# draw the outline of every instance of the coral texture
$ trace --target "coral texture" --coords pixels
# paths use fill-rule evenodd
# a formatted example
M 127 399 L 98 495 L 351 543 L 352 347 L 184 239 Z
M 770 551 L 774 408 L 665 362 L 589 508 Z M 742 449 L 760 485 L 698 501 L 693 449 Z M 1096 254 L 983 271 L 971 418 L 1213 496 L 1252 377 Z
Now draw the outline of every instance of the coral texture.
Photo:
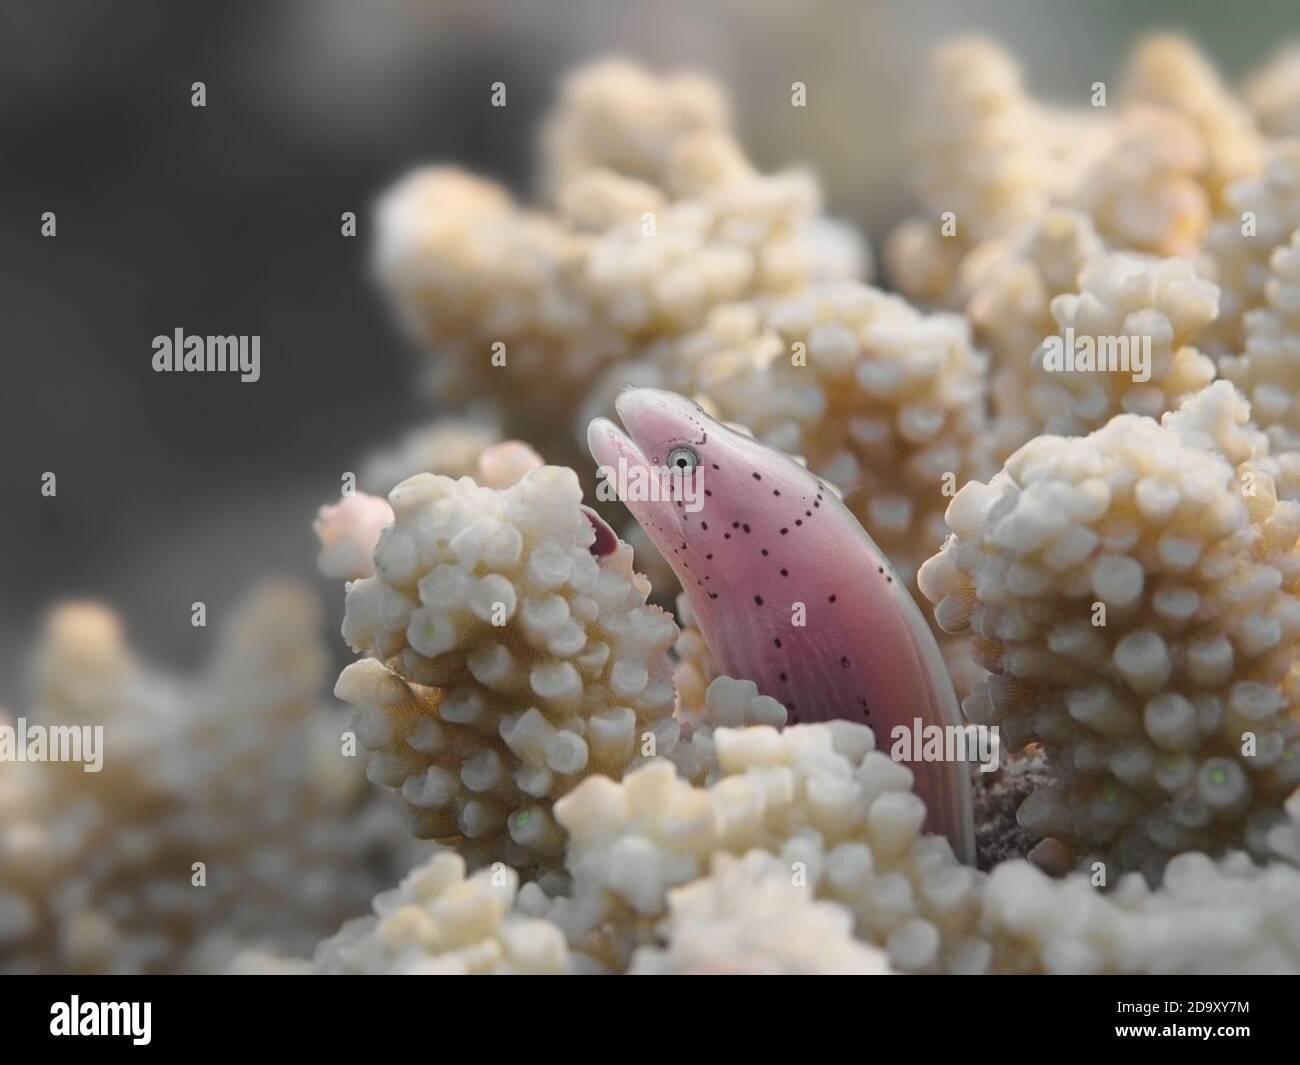
M 373 915 L 352 920 L 317 948 L 313 962 L 314 972 L 325 975 L 542 975 L 563 974 L 569 970 L 568 948 L 560 929 L 545 920 L 523 916 L 513 909 L 519 874 L 506 866 L 482 870 L 467 879 L 464 860 L 454 853 L 441 850 L 407 875 L 396 889 L 379 894 L 373 901 Z
M 989 948 L 974 935 L 979 902 L 977 874 L 956 861 L 945 839 L 918 835 L 925 808 L 911 791 L 911 773 L 877 750 L 868 727 L 839 722 L 823 725 L 718 729 L 712 735 L 719 770 L 717 780 L 705 787 L 692 787 L 663 759 L 632 771 L 620 782 L 591 776 L 556 804 L 556 816 L 571 838 L 567 863 L 573 879 L 572 895 L 555 901 L 549 916 L 564 928 L 575 948 L 613 970 L 621 970 L 634 949 L 651 944 L 672 890 L 707 875 L 718 852 L 742 856 L 757 848 L 780 860 L 788 882 L 851 911 L 858 936 L 888 950 L 892 965 L 903 970 L 980 969 L 988 964 Z
M 998 943 L 1000 971 L 1016 973 L 1080 974 L 1296 974 L 1300 969 L 1300 870 L 1278 863 L 1261 869 L 1240 851 L 1215 862 L 1203 853 L 1180 854 L 1169 862 L 1162 887 L 1154 891 L 1139 874 L 1129 874 L 1109 893 L 1100 893 L 1083 873 L 1055 881 L 1027 862 L 1011 861 L 996 867 L 985 885 L 983 905 L 983 928 Z
M 678 634 L 670 615 L 646 603 L 648 585 L 631 571 L 631 549 L 624 545 L 598 561 L 589 551 L 596 535 L 583 509 L 577 475 L 566 469 L 541 466 L 504 491 L 424 473 L 402 483 L 388 496 L 396 518 L 375 549 L 375 576 L 349 584 L 343 634 L 352 647 L 371 656 L 345 669 L 336 690 L 340 698 L 362 709 L 358 731 L 371 756 L 366 770 L 373 781 L 401 790 L 419 837 L 460 839 L 474 866 L 499 858 L 520 865 L 557 858 L 564 842 L 549 813 L 550 802 L 590 772 L 620 775 L 650 739 L 666 750 L 677 737 L 668 651 Z
M 962 705 L 971 721 L 999 725 L 1008 748 L 1041 741 L 1056 782 L 1036 790 L 1020 811 L 1021 822 L 1039 835 L 1062 840 L 1084 855 L 1156 876 L 1167 856 L 1195 848 L 1213 852 L 1241 845 L 1262 854 L 1261 829 L 1300 778 L 1294 661 L 1300 636 L 1300 507 L 1274 497 L 1265 440 L 1247 425 L 1248 405 L 1223 381 L 1198 394 L 1162 422 L 1124 414 L 1085 438 L 1039 437 L 1016 453 L 990 484 L 971 483 L 955 497 L 947 515 L 955 534 L 921 572 L 921 586 L 945 629 L 975 633 L 982 662 L 993 676 Z
M 108 609 L 92 604 L 67 605 L 52 613 L 37 658 L 37 697 L 29 718 L 62 726 L 103 726 L 104 760 L 100 772 L 87 772 L 76 762 L 0 762 L 0 967 L 8 971 L 144 972 L 213 971 L 239 949 L 262 944 L 274 950 L 302 953 L 343 918 L 361 911 L 371 895 L 415 857 L 395 811 L 370 796 L 358 762 L 343 756 L 346 720 L 316 703 L 325 667 L 316 604 L 298 588 L 276 585 L 256 593 L 228 623 L 210 667 L 197 681 L 171 680 L 139 664 L 126 647 L 119 621 Z
M 818 187 L 806 173 L 758 174 L 727 129 L 727 109 L 715 89 L 688 75 L 658 79 L 627 63 L 605 63 L 580 72 L 569 81 L 546 128 L 545 177 L 555 211 L 525 209 L 494 183 L 445 166 L 415 171 L 390 191 L 381 206 L 375 264 L 380 281 L 417 335 L 439 357 L 433 362 L 434 386 L 444 399 L 507 398 L 507 427 L 552 452 L 554 425 L 567 424 L 591 374 L 653 340 L 698 328 L 713 307 L 735 300 L 794 292 L 813 279 L 861 275 L 868 268 L 864 253 L 846 232 L 821 217 Z
M 1137 413 L 1154 417 L 1177 408 L 1181 400 L 1205 387 L 1215 376 L 1215 363 L 1190 343 L 1217 315 L 1219 293 L 1213 284 L 1198 277 L 1192 265 L 1181 259 L 1153 260 L 1120 252 L 1095 259 L 1080 272 L 1078 293 L 1061 294 L 1052 300 L 1051 313 L 1059 328 L 1031 358 L 1036 379 L 1027 399 L 1040 432 L 1062 435 L 1081 435 L 1104 425 L 1117 413 Z M 1048 342 L 1055 340 L 1055 352 L 1079 359 L 1089 345 L 1094 353 L 1092 364 L 1080 369 L 1051 364 Z
M 777 975 L 879 975 L 891 972 L 884 952 L 852 938 L 852 914 L 837 904 L 815 901 L 809 888 L 793 886 L 789 867 L 777 857 L 757 849 L 738 859 L 723 853 L 715 857 L 711 875 L 668 893 L 668 916 L 659 928 L 666 946 L 638 948 L 627 971 L 632 975 L 689 975 L 712 974 Z

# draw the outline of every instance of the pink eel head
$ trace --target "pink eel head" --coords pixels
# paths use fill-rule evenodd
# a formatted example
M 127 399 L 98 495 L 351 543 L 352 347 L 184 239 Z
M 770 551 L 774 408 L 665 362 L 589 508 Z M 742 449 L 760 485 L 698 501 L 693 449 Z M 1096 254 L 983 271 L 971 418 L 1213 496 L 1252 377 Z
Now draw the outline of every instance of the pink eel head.
M 606 418 L 593 420 L 588 431 L 588 447 L 601 468 L 602 494 L 622 500 L 680 579 L 696 617 L 706 632 L 714 628 L 711 622 L 742 605 L 727 600 L 755 589 L 755 575 L 772 567 L 764 564 L 798 542 L 800 551 L 832 549 L 827 536 L 830 523 L 814 521 L 841 504 L 815 476 L 789 456 L 714 420 L 697 404 L 677 394 L 652 388 L 627 388 L 616 398 L 616 409 L 627 430 L 626 434 Z

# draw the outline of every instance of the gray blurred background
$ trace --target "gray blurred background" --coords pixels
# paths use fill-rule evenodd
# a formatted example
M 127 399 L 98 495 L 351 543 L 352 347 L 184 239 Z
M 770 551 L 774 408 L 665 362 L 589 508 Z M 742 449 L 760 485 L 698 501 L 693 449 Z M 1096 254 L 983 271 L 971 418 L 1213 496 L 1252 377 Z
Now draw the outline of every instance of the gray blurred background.
M 340 474 L 432 413 L 413 387 L 411 355 L 366 277 L 369 211 L 376 194 L 413 164 L 447 159 L 496 176 L 527 195 L 535 134 L 563 72 L 588 59 L 620 53 L 661 69 L 699 68 L 730 88 L 743 141 L 764 169 L 805 162 L 820 172 L 832 212 L 860 223 L 876 244 L 907 208 L 899 138 L 918 67 L 934 40 L 967 30 L 988 32 L 1019 56 L 1035 94 L 1082 101 L 1093 81 L 1116 76 L 1130 41 L 1146 29 L 1182 28 L 1235 79 L 1300 30 L 1297 2 L 898 1 L 846 3 L 571 0 L 264 0 L 214 3 L 132 0 L 0 0 L 0 610 L 0 704 L 22 709 L 22 660 L 44 609 L 57 598 L 88 595 L 112 602 L 148 655 L 183 666 L 200 659 L 227 607 L 262 574 L 292 573 L 319 584 L 337 621 L 339 591 L 314 577 L 314 507 L 337 496 Z M 151 338 L 180 326 L 193 333 L 261 334 L 262 381 L 151 372 Z M 361 216 L 359 237 L 343 239 L 338 216 L 349 209 Z M 208 602 L 209 629 L 190 628 L 189 604 Z M 788 107 L 791 81 L 809 85 L 808 109 Z M 489 84 L 507 82 L 509 107 L 489 108 Z M 57 212 L 58 237 L 40 237 L 41 212 Z M 40 497 L 42 472 L 58 474 L 57 498 Z M 190 85 L 206 82 L 207 109 L 190 107 Z

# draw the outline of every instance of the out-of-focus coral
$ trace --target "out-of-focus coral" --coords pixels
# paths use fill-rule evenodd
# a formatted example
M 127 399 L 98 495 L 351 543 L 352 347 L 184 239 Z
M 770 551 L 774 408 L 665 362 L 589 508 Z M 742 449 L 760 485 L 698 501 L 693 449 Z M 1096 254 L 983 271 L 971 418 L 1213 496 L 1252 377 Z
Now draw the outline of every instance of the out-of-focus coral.
M 1130 59 L 1125 90 L 1134 99 L 1159 105 L 1192 121 L 1204 146 L 1207 163 L 1205 183 L 1213 205 L 1219 203 L 1225 189 L 1235 181 L 1256 174 L 1262 161 L 1263 142 L 1249 109 L 1233 96 L 1208 60 L 1189 39 L 1173 34 L 1155 34 L 1139 43 Z
M 697 328 L 712 308 L 724 302 L 796 291 L 812 279 L 858 275 L 867 265 L 846 235 L 819 217 L 819 193 L 813 178 L 798 171 L 766 177 L 753 169 L 727 129 L 726 110 L 717 94 L 694 78 L 657 79 L 627 64 L 600 64 L 571 78 L 548 125 L 547 181 L 556 213 L 523 209 L 500 186 L 444 166 L 415 172 L 390 191 L 381 203 L 375 264 L 381 282 L 423 343 L 434 351 L 434 384 L 443 399 L 484 398 L 505 406 L 507 428 L 553 453 L 557 425 L 566 429 L 587 383 L 598 369 L 633 353 L 645 342 Z
M 392 509 L 384 498 L 355 492 L 341 498 L 338 504 L 322 506 L 313 527 L 321 544 L 317 564 L 322 573 L 335 579 L 352 580 L 372 575 L 372 555 L 381 533 L 393 520 Z
M 1105 151 L 1083 179 L 1077 200 L 1110 246 L 1159 255 L 1187 254 L 1199 247 L 1210 219 L 1210 200 L 1202 181 L 1207 165 L 1205 147 L 1192 123 L 1178 113 L 1140 105 L 1125 112 Z
M 718 85 L 707 77 L 690 73 L 656 76 L 627 60 L 606 60 L 591 64 L 572 73 L 561 87 L 559 104 L 547 120 L 543 135 L 542 169 L 545 185 L 556 198 L 574 181 L 592 171 L 603 170 L 660 187 L 669 184 L 670 164 L 676 145 L 698 134 L 729 136 L 733 121 L 729 104 Z
M 1117 413 L 1137 413 L 1154 417 L 1177 408 L 1182 399 L 1206 386 L 1215 376 L 1215 363 L 1190 343 L 1216 318 L 1219 291 L 1183 259 L 1156 260 L 1118 252 L 1093 260 L 1079 276 L 1079 292 L 1059 295 L 1050 302 L 1057 329 L 1032 356 L 1033 384 L 1026 392 L 1030 415 L 1040 431 L 1062 435 L 1082 435 L 1104 424 Z M 1089 349 L 1093 357 L 1080 369 L 1073 368 Z
M 1263 857 L 1263 833 L 1300 777 L 1295 659 L 1300 638 L 1300 505 L 1275 500 L 1265 439 L 1248 425 L 1248 406 L 1227 382 L 1218 382 L 1157 422 L 1123 414 L 1086 438 L 1039 437 L 1018 451 L 989 484 L 969 483 L 954 499 L 947 516 L 955 534 L 922 569 L 920 583 L 945 630 L 974 633 L 981 662 L 993 675 L 962 704 L 970 721 L 1000 727 L 1005 749 L 1041 742 L 1056 783 L 1036 790 L 1020 811 L 1021 824 L 1115 870 L 1139 869 L 1154 878 L 1172 853 L 1244 847 Z
M 1240 353 L 1244 343 L 1245 315 L 1264 304 L 1271 257 L 1274 249 L 1287 243 L 1295 230 L 1300 227 L 1300 139 L 1286 139 L 1270 143 L 1260 173 L 1236 181 L 1225 192 L 1223 208 L 1206 237 L 1205 251 L 1215 268 L 1215 280 L 1222 292 L 1220 316 L 1212 332 L 1215 354 Z
M 1048 877 L 1029 862 L 1013 861 L 997 866 L 985 884 L 983 903 L 983 928 L 998 945 L 999 971 L 1017 973 L 1078 974 L 1294 974 L 1300 971 L 1300 870 L 1278 863 L 1261 868 L 1239 851 L 1216 861 L 1201 853 L 1180 854 L 1169 862 L 1162 885 L 1153 891 L 1139 874 L 1128 874 L 1109 893 L 1098 891 L 1082 872 L 1061 880 Z
M 506 865 L 483 869 L 467 879 L 464 859 L 449 851 L 439 851 L 404 878 L 398 887 L 374 898 L 373 915 L 348 921 L 338 933 L 318 946 L 313 963 L 315 973 L 327 975 L 442 975 L 507 974 L 546 975 L 563 974 L 569 970 L 568 948 L 562 931 L 549 921 L 521 915 L 513 909 L 519 875 Z
M 1266 135 L 1277 138 L 1300 136 L 1300 46 L 1293 45 L 1284 46 L 1267 63 L 1248 78 L 1242 89 L 1243 97 L 1253 113 L 1259 127 Z
M 555 860 L 564 841 L 550 814 L 550 802 L 588 773 L 621 774 L 651 738 L 660 754 L 670 750 L 677 736 L 668 652 L 678 633 L 670 615 L 646 603 L 649 586 L 631 570 L 631 549 L 623 544 L 598 560 L 589 552 L 595 537 L 574 472 L 543 466 L 503 491 L 427 474 L 403 482 L 388 496 L 396 517 L 375 550 L 375 576 L 349 585 L 343 633 L 352 647 L 371 656 L 345 669 L 336 694 L 361 709 L 357 730 L 370 755 L 367 773 L 373 781 L 401 790 L 418 837 L 456 839 L 473 866 L 499 859 L 521 866 Z
M 264 945 L 274 951 L 302 953 L 341 920 L 364 909 L 367 898 L 415 858 L 395 810 L 371 798 L 358 761 L 345 757 L 345 719 L 316 703 L 326 663 L 317 632 L 320 618 L 314 600 L 293 586 L 272 585 L 252 597 L 225 626 L 211 664 L 197 681 L 171 680 L 141 666 L 127 649 L 116 616 L 92 603 L 63 606 L 52 613 L 35 661 L 36 698 L 27 720 L 42 727 L 103 726 L 102 770 L 87 773 L 78 762 L 0 762 L 0 968 L 10 971 L 140 972 L 213 971 L 240 948 Z
M 962 260 L 959 279 L 960 302 L 971 321 L 978 341 L 987 347 L 993 361 L 989 388 L 992 412 L 989 425 L 994 457 L 1000 460 L 1033 436 L 1039 427 L 1027 400 L 1036 380 L 1032 370 L 1032 356 L 1044 337 L 1056 331 L 1050 302 L 1059 295 L 1076 292 L 1079 275 L 1086 264 L 1101 254 L 1103 245 L 1087 214 L 1054 208 L 1008 237 L 984 241 Z
M 1250 401 L 1253 420 L 1267 432 L 1272 452 L 1279 463 L 1278 494 L 1288 499 L 1300 498 L 1300 379 L 1300 230 L 1286 244 L 1274 251 L 1271 261 L 1271 274 L 1265 286 L 1265 305 L 1245 315 L 1246 347 L 1240 356 L 1224 355 L 1219 364 L 1223 376 L 1234 383 Z
M 668 892 L 668 914 L 658 932 L 667 941 L 663 947 L 645 946 L 635 951 L 628 972 L 632 975 L 693 975 L 716 974 L 769 975 L 879 975 L 891 972 L 886 953 L 852 938 L 853 918 L 846 908 L 831 902 L 816 900 L 809 886 L 795 886 L 789 865 L 770 853 L 758 849 L 738 859 L 722 852 L 714 857 L 711 875 Z
M 911 184 L 923 216 L 903 221 L 890 237 L 885 254 L 891 280 L 907 295 L 933 305 L 959 306 L 964 257 L 989 240 L 1006 240 L 1056 207 L 1085 211 L 1112 250 L 1164 255 L 1197 253 L 1213 214 L 1230 208 L 1232 184 L 1256 179 L 1263 164 L 1263 141 L 1249 112 L 1225 88 L 1208 61 L 1186 40 L 1160 35 L 1142 42 L 1131 57 L 1121 100 L 1106 102 L 1104 81 L 1093 86 L 1091 97 L 1065 109 L 1040 104 L 1025 92 L 1016 63 L 997 45 L 979 38 L 961 38 L 937 47 L 922 81 Z
M 913 149 L 915 169 L 912 179 L 919 199 L 937 229 L 941 215 L 950 211 L 956 218 L 958 240 L 968 245 L 1006 232 L 1038 216 L 1050 198 L 1042 145 L 1032 135 L 1038 124 L 1034 105 L 1024 90 L 1018 66 L 999 46 L 983 38 L 962 38 L 940 45 L 932 54 L 916 105 L 924 120 L 915 125 Z
M 502 439 L 499 427 L 487 417 L 443 417 L 425 427 L 409 432 L 396 446 L 372 455 L 362 468 L 359 486 L 370 494 L 385 496 L 402 481 L 419 473 L 433 473 L 451 477 L 478 476 L 480 459 L 483 453 Z
M 988 946 L 977 938 L 978 874 L 956 861 L 945 839 L 919 835 L 925 807 L 911 791 L 911 773 L 875 748 L 868 727 L 835 721 L 829 724 L 716 730 L 712 736 L 720 772 L 709 787 L 692 787 L 663 759 L 632 771 L 620 783 L 601 776 L 589 777 L 556 804 L 556 818 L 570 835 L 567 863 L 573 881 L 572 894 L 552 901 L 548 914 L 568 935 L 571 947 L 607 969 L 621 972 L 635 949 L 653 944 L 671 891 L 711 873 L 716 854 L 764 851 L 783 866 L 788 884 L 850 910 L 858 938 L 886 949 L 894 966 L 907 971 L 982 970 L 991 961 Z

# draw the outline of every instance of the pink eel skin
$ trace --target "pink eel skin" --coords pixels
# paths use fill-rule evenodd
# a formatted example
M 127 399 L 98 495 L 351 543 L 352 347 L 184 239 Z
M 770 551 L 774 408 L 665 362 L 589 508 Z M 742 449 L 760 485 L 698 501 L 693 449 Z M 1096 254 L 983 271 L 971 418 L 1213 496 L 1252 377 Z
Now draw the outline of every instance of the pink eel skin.
M 677 574 L 706 642 L 724 673 L 755 682 L 760 691 L 784 703 L 792 723 L 845 719 L 870 724 L 880 749 L 889 753 L 894 726 L 962 725 L 957 701 L 939 649 L 920 610 L 881 551 L 852 514 L 821 481 L 789 456 L 714 421 L 696 404 L 676 394 L 649 388 L 628 388 L 615 401 L 626 434 L 607 419 L 595 419 L 588 429 L 588 445 L 597 463 L 608 469 L 662 468 L 676 448 L 675 462 L 695 458 L 698 510 L 678 491 L 672 499 L 621 498 Z M 926 829 L 947 836 L 960 860 L 974 862 L 974 842 L 969 765 L 961 762 L 907 762 L 927 811 Z M 803 625 L 796 624 L 802 603 Z

